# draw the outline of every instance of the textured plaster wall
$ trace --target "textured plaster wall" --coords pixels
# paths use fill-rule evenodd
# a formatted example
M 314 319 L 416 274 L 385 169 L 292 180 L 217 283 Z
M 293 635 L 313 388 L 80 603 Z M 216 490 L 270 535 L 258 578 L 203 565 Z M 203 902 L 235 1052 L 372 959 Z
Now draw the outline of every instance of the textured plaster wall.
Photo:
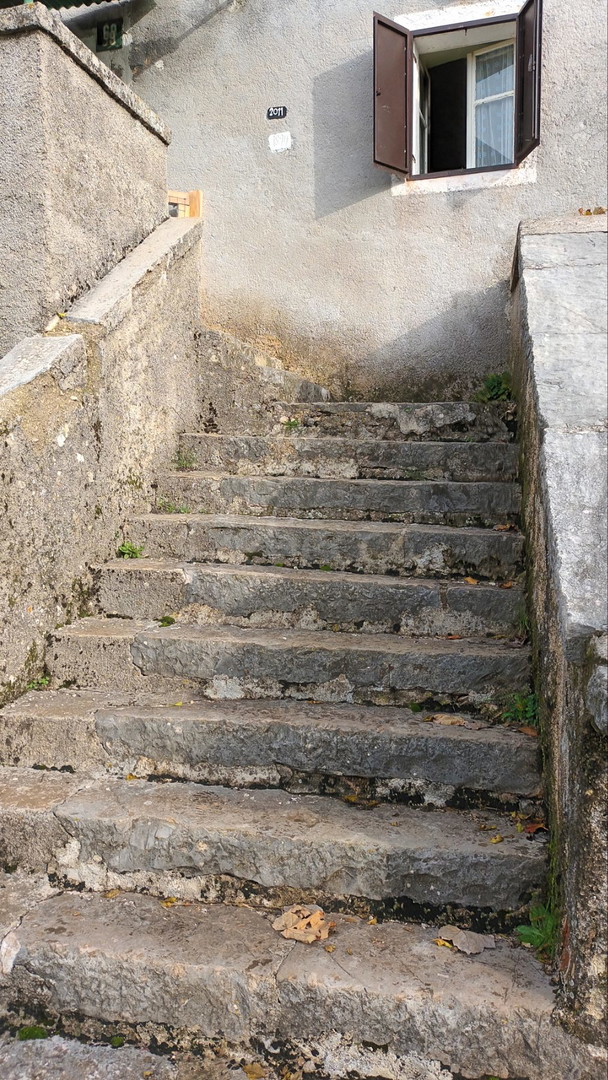
M 607 993 L 606 965 L 608 804 L 607 751 L 608 720 L 607 589 L 607 540 L 606 233 L 605 218 L 543 221 L 522 229 L 517 257 L 519 280 L 514 293 L 513 316 L 515 373 L 519 399 L 524 461 L 525 518 L 528 546 L 534 649 L 553 840 L 553 858 L 550 898 L 562 908 L 559 950 L 562 1019 L 578 1034 L 602 1046 L 605 1038 Z
M 133 87 L 170 122 L 174 134 L 169 155 L 169 185 L 184 190 L 203 188 L 205 199 L 205 313 L 207 320 L 279 351 L 304 373 L 361 396 L 426 397 L 467 394 L 487 372 L 504 369 L 508 355 L 508 279 L 517 224 L 523 218 L 605 202 L 604 107 L 605 11 L 599 0 L 545 0 L 542 143 L 530 164 L 537 181 L 510 187 L 439 192 L 418 191 L 414 182 L 394 198 L 390 175 L 372 165 L 372 2 L 357 0 L 171 0 L 152 6 L 133 0 L 131 12 Z M 389 17 L 440 7 L 431 0 L 394 0 L 379 7 Z M 292 132 L 293 150 L 271 154 L 267 136 L 282 129 Z M 287 105 L 287 121 L 266 122 L 267 107 Z M 477 15 L 480 5 L 463 4 Z
M 32 8 L 10 9 L 0 14 L 0 115 L 2 119 L 0 177 L 0 357 L 27 334 L 42 330 L 53 313 L 61 311 L 158 225 L 166 215 L 166 161 L 168 129 L 64 27 L 59 17 L 37 4 Z

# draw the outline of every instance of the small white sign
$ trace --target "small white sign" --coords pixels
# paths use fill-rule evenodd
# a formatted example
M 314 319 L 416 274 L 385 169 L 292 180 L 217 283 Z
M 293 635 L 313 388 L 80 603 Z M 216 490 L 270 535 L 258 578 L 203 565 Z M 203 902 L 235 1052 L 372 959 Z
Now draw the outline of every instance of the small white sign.
M 269 147 L 271 152 L 276 153 L 290 150 L 292 147 L 292 142 L 291 133 L 288 131 L 271 134 L 268 138 Z

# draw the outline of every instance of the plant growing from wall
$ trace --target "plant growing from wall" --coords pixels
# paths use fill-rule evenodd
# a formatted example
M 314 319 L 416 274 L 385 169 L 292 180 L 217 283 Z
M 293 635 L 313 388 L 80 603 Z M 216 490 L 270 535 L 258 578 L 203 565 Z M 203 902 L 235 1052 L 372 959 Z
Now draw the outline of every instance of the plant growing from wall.
M 141 558 L 144 550 L 144 545 L 138 546 L 128 540 L 125 541 L 118 547 L 117 552 L 118 557 L 129 559 L 136 559 Z
M 508 372 L 491 374 L 486 378 L 482 387 L 474 396 L 473 400 L 481 403 L 507 401 L 513 400 L 513 390 L 510 376 Z

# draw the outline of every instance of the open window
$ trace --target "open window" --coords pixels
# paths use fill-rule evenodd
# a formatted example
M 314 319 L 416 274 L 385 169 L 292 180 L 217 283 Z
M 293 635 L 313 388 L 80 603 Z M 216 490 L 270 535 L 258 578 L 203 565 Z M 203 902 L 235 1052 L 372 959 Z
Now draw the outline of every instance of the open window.
M 517 14 L 440 27 L 411 30 L 378 14 L 374 15 L 374 163 L 411 179 L 433 176 L 514 168 L 540 143 L 541 0 L 528 0 Z

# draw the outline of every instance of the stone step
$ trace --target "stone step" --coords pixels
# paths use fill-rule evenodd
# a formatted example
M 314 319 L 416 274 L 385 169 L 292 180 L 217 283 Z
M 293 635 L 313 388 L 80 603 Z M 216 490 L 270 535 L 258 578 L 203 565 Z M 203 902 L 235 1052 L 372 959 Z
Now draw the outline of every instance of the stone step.
M 189 783 L 156 783 L 107 777 L 100 780 L 38 770 L 0 768 L 0 843 L 6 863 L 31 871 L 47 871 L 72 884 L 100 890 L 124 887 L 187 899 L 229 897 L 253 884 L 260 903 L 275 907 L 298 900 L 327 906 L 359 897 L 377 912 L 398 910 L 447 917 L 451 910 L 461 909 L 485 924 L 490 911 L 503 917 L 522 908 L 544 881 L 546 845 L 517 832 L 511 818 L 490 811 L 462 812 L 446 810 L 419 811 L 410 807 L 386 803 L 363 808 L 315 795 L 294 795 L 278 790 L 235 789 Z M 222 878 L 231 879 L 224 895 Z
M 0 1037 L 0 1069 L 2 1080 L 143 1080 L 179 1080 L 177 1069 L 169 1060 L 132 1046 L 84 1045 L 74 1038 L 70 1040 L 55 1035 L 51 1037 L 28 1039 Z M 215 1073 L 204 1069 L 197 1075 L 197 1080 L 215 1080 Z M 241 1072 L 240 1078 L 233 1073 L 234 1080 L 245 1080 L 246 1074 Z
M 516 637 L 525 608 L 522 589 L 517 584 L 507 589 L 501 586 L 358 574 L 259 566 L 189 563 L 173 560 L 117 559 L 95 569 L 99 609 L 107 615 L 131 618 L 157 619 L 165 615 L 178 615 L 181 622 L 263 628 L 313 629 L 353 632 L 415 634 L 426 636 L 456 634 L 465 637 L 483 636 Z
M 531 952 L 499 938 L 494 949 L 473 957 L 434 944 L 438 931 L 394 922 L 372 925 L 351 916 L 337 915 L 330 942 L 308 945 L 290 942 L 272 929 L 270 917 L 249 908 L 195 903 L 165 907 L 153 896 L 124 893 L 108 898 L 98 894 L 63 892 L 22 910 L 14 902 L 15 918 L 4 939 L 3 996 L 9 1021 L 19 1023 L 15 1000 L 36 1019 L 42 1002 L 50 1017 L 61 1017 L 71 1034 L 118 1034 L 133 1042 L 154 1040 L 166 1049 L 195 1045 L 198 1052 L 220 1046 L 226 1055 L 266 1046 L 299 1056 L 318 1074 L 340 1080 L 349 1075 L 424 1080 L 449 1074 L 438 1063 L 447 1061 L 458 1075 L 532 1077 L 536 1080 L 601 1080 L 606 1060 L 601 1049 L 585 1046 L 552 1021 L 556 998 L 549 979 Z M 19 883 L 12 876 L 5 891 L 14 891 Z
M 436 441 L 486 442 L 491 441 L 510 442 L 513 438 L 513 403 L 482 404 L 456 401 L 432 403 L 388 403 L 330 402 L 319 404 L 292 402 L 276 402 L 267 411 L 268 422 L 267 433 L 277 435 L 316 437 L 346 437 L 352 439 L 375 439 L 419 441 L 423 440 Z
M 142 689 L 189 693 L 212 698 L 290 698 L 394 705 L 433 700 L 476 705 L 482 700 L 502 701 L 513 692 L 525 692 L 529 685 L 529 649 L 485 642 L 326 632 L 253 630 L 234 627 L 163 626 L 138 620 L 88 618 L 58 630 L 50 636 L 48 663 L 56 685 L 68 683 L 81 688 Z
M 196 470 L 162 474 L 157 480 L 157 508 L 162 512 L 168 505 L 211 514 L 233 514 L 360 521 L 387 521 L 484 527 L 518 522 L 521 494 L 518 485 L 506 483 L 480 483 L 326 479 L 293 477 L 237 476 Z
M 283 563 L 286 567 L 315 568 L 325 567 L 335 571 L 425 577 L 473 576 L 477 578 L 501 581 L 512 580 L 522 571 L 524 538 L 517 530 L 459 529 L 442 526 L 405 525 L 395 523 L 304 520 L 285 518 L 170 513 L 132 518 L 127 533 L 133 542 L 144 545 L 146 554 L 155 558 L 164 557 L 203 562 L 266 564 Z
M 160 695 L 141 702 L 125 694 L 64 690 L 29 693 L 0 712 L 0 765 L 42 767 L 103 775 L 108 770 L 118 775 L 165 776 L 228 786 L 280 787 L 292 791 L 311 791 L 390 798 L 425 805 L 491 805 L 514 808 L 518 799 L 535 800 L 540 794 L 537 740 L 502 726 L 488 726 L 466 714 L 452 714 L 453 724 L 445 724 L 447 717 L 404 709 L 277 701 L 168 702 Z
M 180 436 L 180 452 L 182 460 L 191 462 L 200 468 L 247 476 L 279 476 L 347 479 L 363 479 L 368 478 L 409 481 L 503 482 L 516 480 L 519 449 L 514 443 L 487 443 L 411 442 L 359 440 L 338 437 L 308 438 L 294 434 L 289 437 L 257 436 L 231 436 L 212 434 L 185 433 Z

